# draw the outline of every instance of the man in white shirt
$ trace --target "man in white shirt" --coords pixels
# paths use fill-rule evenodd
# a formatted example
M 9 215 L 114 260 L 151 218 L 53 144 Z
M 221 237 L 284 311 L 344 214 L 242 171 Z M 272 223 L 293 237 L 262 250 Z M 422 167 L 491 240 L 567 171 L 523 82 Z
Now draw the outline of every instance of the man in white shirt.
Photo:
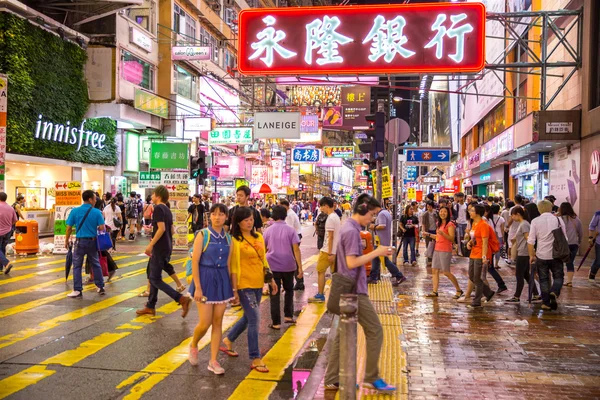
M 325 286 L 325 275 L 328 267 L 333 272 L 335 264 L 336 251 L 339 240 L 339 234 L 341 227 L 341 221 L 338 215 L 334 211 L 334 201 L 328 197 L 322 197 L 319 202 L 321 212 L 328 215 L 325 225 L 325 238 L 319 256 L 317 263 L 318 281 L 318 292 L 314 297 L 309 299 L 309 302 L 325 302 L 324 292 Z
M 285 199 L 280 200 L 280 204 L 286 208 L 287 212 L 287 216 L 285 221 L 289 226 L 293 227 L 298 235 L 300 240 L 302 239 L 301 228 L 300 220 L 298 216 L 290 207 L 289 201 Z M 293 290 L 305 290 L 304 282 L 304 278 L 297 279 L 297 275 L 295 275 L 296 283 Z
M 558 308 L 557 299 L 563 286 L 564 274 L 563 261 L 553 258 L 553 254 L 554 236 L 552 231 L 560 226 L 566 238 L 566 229 L 563 220 L 557 217 L 552 214 L 552 203 L 547 200 L 541 200 L 537 205 L 541 215 L 531 221 L 531 225 L 527 243 L 531 263 L 536 265 L 538 272 L 543 303 L 542 309 L 547 310 L 555 310 Z M 551 289 L 549 282 L 550 272 L 552 276 L 553 283 Z M 534 248 L 537 242 L 537 250 Z
M 456 195 L 457 204 L 453 205 L 453 216 L 456 221 L 456 227 L 457 233 L 456 238 L 459 245 L 458 248 L 461 256 L 465 256 L 462 253 L 462 247 L 460 244 L 464 237 L 468 225 L 467 210 L 468 206 L 465 202 L 465 194 L 461 192 Z

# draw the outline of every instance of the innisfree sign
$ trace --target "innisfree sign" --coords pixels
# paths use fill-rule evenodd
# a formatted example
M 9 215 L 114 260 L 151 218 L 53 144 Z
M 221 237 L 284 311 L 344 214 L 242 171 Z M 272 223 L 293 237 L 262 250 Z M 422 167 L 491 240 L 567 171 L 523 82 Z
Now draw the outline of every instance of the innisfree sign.
M 84 146 L 90 146 L 97 149 L 102 149 L 105 147 L 106 135 L 102 133 L 84 130 L 85 120 L 82 121 L 80 127 L 72 126 L 68 120 L 66 124 L 52 123 L 54 122 L 43 121 L 43 117 L 40 113 L 36 124 L 35 137 L 37 139 L 48 140 L 61 143 L 73 145 L 77 145 L 77 152 Z

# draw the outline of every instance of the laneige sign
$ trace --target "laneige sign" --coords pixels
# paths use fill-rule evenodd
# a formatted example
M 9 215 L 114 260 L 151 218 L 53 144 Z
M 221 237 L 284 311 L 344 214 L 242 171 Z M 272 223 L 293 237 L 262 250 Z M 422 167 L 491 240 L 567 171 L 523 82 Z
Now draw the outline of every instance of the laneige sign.
M 40 139 L 53 141 L 61 143 L 73 145 L 77 144 L 77 152 L 81 149 L 82 145 L 87 147 L 88 146 L 99 149 L 103 149 L 105 146 L 106 135 L 91 131 L 85 131 L 84 128 L 85 121 L 84 119 L 79 128 L 70 126 L 70 121 L 67 121 L 66 125 L 49 122 L 42 122 L 42 115 L 39 115 L 36 125 L 35 138 Z

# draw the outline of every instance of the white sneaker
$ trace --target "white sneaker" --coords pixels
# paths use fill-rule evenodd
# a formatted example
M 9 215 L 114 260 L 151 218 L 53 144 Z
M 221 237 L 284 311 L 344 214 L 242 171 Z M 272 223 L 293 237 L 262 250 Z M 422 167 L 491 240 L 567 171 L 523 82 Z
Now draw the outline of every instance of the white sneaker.
M 80 291 L 75 291 L 75 290 L 73 291 L 66 296 L 69 298 L 75 298 L 82 297 L 82 292 Z
M 191 365 L 196 366 L 198 365 L 198 348 L 190 345 L 188 359 Z
M 207 369 L 217 375 L 222 375 L 226 372 L 225 371 L 218 363 L 211 364 L 213 363 L 209 362 Z

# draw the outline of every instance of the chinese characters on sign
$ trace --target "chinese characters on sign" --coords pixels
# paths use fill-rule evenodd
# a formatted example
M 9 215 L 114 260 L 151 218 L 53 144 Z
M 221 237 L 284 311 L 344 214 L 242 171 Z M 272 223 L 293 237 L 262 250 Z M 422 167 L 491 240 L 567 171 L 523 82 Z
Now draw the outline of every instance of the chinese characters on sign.
M 307 148 L 294 148 L 292 154 L 292 159 L 294 163 L 318 163 L 321 158 L 321 153 L 319 149 Z
M 139 188 L 153 188 L 160 185 L 161 177 L 161 172 L 139 172 L 138 182 Z
M 370 114 L 371 98 L 371 92 L 370 88 L 363 86 L 345 86 L 341 88 L 342 100 L 342 104 L 344 111 L 344 117 L 343 124 L 346 129 L 353 129 L 356 127 L 365 127 L 370 125 L 366 120 L 366 116 Z
M 188 169 L 189 165 L 188 154 L 189 156 L 188 143 L 152 142 L 151 144 L 150 161 L 149 159 L 150 168 L 157 169 Z
M 485 39 L 485 6 L 480 3 L 441 3 L 435 4 L 301 8 L 249 9 L 242 10 L 239 15 L 239 29 L 240 41 L 238 56 L 240 72 L 247 75 L 267 74 L 272 75 L 368 73 L 433 72 L 479 72 L 485 65 L 484 43 Z
M 384 166 L 382 169 L 382 198 L 392 198 L 393 196 L 391 177 L 390 173 L 389 166 Z M 374 193 L 377 193 L 377 170 L 372 170 L 373 189 Z
M 346 159 L 350 158 L 354 158 L 354 146 L 323 146 L 324 157 L 346 158 Z
M 72 209 L 80 205 L 82 201 L 81 199 L 82 187 L 81 182 L 72 181 L 66 182 L 62 181 L 55 183 L 55 213 L 54 236 L 54 254 L 67 254 L 67 249 L 65 248 L 66 232 L 66 221 Z
M 0 74 L 0 191 L 5 192 L 5 165 L 6 143 L 7 112 L 7 84 L 8 80 L 6 76 Z
M 240 128 L 217 128 L 209 132 L 208 139 L 210 145 L 221 144 L 252 144 L 252 128 L 246 127 Z

